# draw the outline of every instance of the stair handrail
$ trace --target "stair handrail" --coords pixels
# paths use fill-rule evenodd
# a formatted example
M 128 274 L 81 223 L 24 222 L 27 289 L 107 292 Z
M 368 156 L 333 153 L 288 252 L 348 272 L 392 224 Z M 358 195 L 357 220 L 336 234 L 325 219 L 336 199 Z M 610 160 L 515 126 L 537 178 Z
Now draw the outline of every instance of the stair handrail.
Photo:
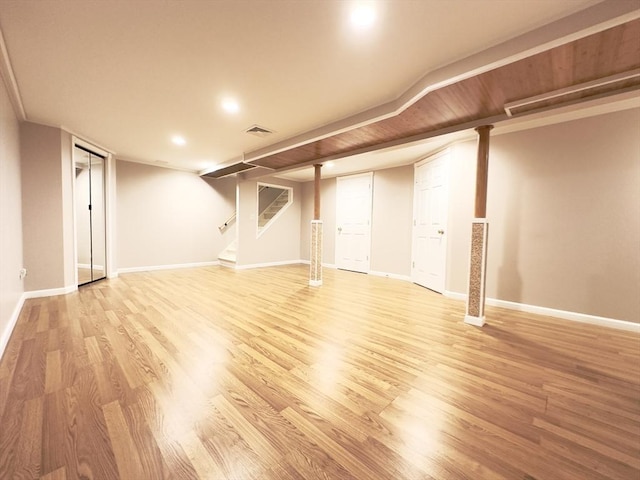
M 228 228 L 230 224 L 234 222 L 236 220 L 236 216 L 237 212 L 235 210 L 232 215 L 221 225 L 218 227 L 221 232 L 222 232 L 227 228 Z

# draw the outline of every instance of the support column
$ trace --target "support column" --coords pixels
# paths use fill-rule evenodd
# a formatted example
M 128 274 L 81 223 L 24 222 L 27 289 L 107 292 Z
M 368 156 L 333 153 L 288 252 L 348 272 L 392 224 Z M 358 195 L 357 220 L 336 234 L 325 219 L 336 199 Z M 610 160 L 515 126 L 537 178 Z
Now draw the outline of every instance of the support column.
M 309 286 L 322 286 L 322 247 L 323 225 L 320 215 L 320 196 L 321 164 L 317 164 L 313 166 L 315 170 L 314 183 L 314 216 L 311 222 L 311 236 L 310 267 L 310 275 Z
M 494 126 L 486 125 L 476 128 L 478 137 L 475 206 L 475 217 L 472 223 L 471 236 L 471 247 L 467 305 L 465 322 L 477 326 L 483 326 L 485 322 L 484 309 L 485 305 L 486 261 L 487 253 L 488 231 L 488 223 L 486 217 L 487 185 L 490 131 Z

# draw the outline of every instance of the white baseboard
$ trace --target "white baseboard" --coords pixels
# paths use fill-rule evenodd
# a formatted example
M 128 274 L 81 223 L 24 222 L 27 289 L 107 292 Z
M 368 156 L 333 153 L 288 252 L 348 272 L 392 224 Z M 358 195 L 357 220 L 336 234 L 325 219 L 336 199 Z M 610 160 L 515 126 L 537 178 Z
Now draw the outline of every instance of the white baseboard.
M 405 281 L 411 281 L 411 277 L 406 275 L 395 274 L 386 272 L 369 270 L 368 274 L 375 276 L 390 278 Z M 326 263 L 322 263 L 322 268 L 337 269 L 339 268 L 334 264 Z M 309 265 L 311 261 L 307 260 L 300 260 L 299 263 Z
M 485 303 L 487 305 L 510 309 L 512 310 L 559 318 L 574 321 L 640 333 L 640 324 L 624 320 L 615 319 L 568 311 L 502 300 L 490 298 L 486 298 Z M 457 292 L 445 291 L 444 296 L 457 300 L 466 301 L 468 295 Z
M 180 264 L 160 265 L 152 266 L 131 267 L 121 268 L 118 269 L 118 274 L 162 270 L 178 269 L 187 268 L 203 267 L 208 266 L 215 266 L 221 263 L 217 260 L 215 261 Z
M 337 268 L 335 264 L 323 263 L 322 262 L 322 267 L 325 268 L 335 269 Z M 310 260 L 302 259 L 298 261 L 301 264 L 310 265 Z
M 254 264 L 240 265 L 236 265 L 235 268 L 237 270 L 241 270 L 259 268 L 278 266 L 291 265 L 305 263 L 304 261 L 298 259 L 292 260 L 272 262 Z M 308 260 L 306 263 L 309 264 Z
M 23 306 L 26 298 L 25 292 L 20 297 L 13 311 L 8 323 L 5 328 L 0 337 L 0 360 L 1 360 L 5 351 L 12 333 L 15 328 Z
M 376 271 L 369 271 L 370 276 L 371 275 L 383 277 L 400 280 L 405 281 L 411 281 L 411 277 L 406 275 L 395 274 L 391 273 Z
M 26 299 L 46 297 L 61 295 L 63 295 L 74 292 L 78 289 L 78 285 L 70 285 L 63 287 L 59 288 L 28 291 L 24 293 Z

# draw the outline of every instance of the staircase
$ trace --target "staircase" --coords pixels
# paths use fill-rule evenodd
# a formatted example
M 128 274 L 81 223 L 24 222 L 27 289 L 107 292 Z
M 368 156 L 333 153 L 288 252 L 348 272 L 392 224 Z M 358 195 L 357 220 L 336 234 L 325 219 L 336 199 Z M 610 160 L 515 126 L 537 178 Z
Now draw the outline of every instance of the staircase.
M 268 226 L 289 203 L 289 191 L 285 189 L 258 215 L 258 235 Z M 237 259 L 237 243 L 234 239 L 219 255 L 218 260 L 221 266 L 235 268 Z M 234 212 L 224 224 L 219 227 L 221 233 L 226 231 L 236 220 L 236 213 Z M 266 189 L 267 187 L 260 187 L 259 193 Z
M 289 201 L 289 191 L 284 191 L 262 212 L 261 212 L 258 218 L 258 232 L 262 231 L 262 230 L 281 210 Z
M 226 249 L 219 254 L 218 259 L 221 265 L 226 267 L 235 268 L 236 262 L 236 242 L 235 240 L 229 244 Z

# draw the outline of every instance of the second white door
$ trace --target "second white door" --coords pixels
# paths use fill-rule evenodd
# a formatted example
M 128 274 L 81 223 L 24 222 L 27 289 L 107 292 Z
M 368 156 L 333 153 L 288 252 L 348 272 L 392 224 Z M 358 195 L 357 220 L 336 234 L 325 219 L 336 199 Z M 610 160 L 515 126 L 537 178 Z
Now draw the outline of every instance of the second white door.
M 364 174 L 337 178 L 336 195 L 336 241 L 335 245 L 336 263 L 337 268 L 359 272 L 368 273 L 370 265 L 371 229 L 372 201 L 372 182 L 373 176 L 371 172 Z
M 446 151 L 416 164 L 415 171 L 413 244 L 412 280 L 413 282 L 440 293 L 445 290 L 446 258 L 447 248 L 448 185 L 448 152 Z

